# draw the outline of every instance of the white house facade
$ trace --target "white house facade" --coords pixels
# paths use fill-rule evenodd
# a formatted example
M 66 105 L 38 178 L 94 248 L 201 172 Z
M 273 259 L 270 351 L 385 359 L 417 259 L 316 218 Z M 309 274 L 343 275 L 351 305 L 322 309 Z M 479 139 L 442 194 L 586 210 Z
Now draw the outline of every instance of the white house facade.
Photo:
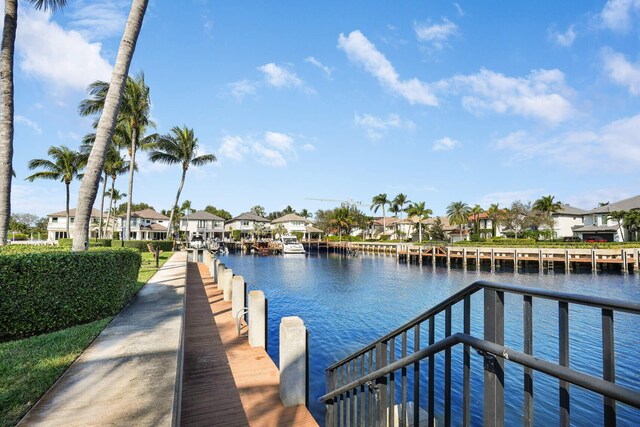
M 269 229 L 270 220 L 267 219 L 254 214 L 250 212 L 242 213 L 236 217 L 226 221 L 224 226 L 225 232 L 231 234 L 236 230 L 240 231 L 240 238 L 244 239 L 247 238 L 252 238 L 263 231 L 267 232 Z
M 225 231 L 225 220 L 218 216 L 203 210 L 186 215 L 180 222 L 180 231 L 186 233 L 186 237 L 190 241 L 193 236 L 198 235 L 206 240 L 216 238 L 223 238 Z
M 566 204 L 562 204 L 561 209 L 553 213 L 552 216 L 554 223 L 554 238 L 565 238 L 574 236 L 574 229 L 575 229 L 584 225 L 584 215 L 586 211 Z
M 169 219 L 168 217 L 151 209 L 145 209 L 140 211 L 132 212 L 131 217 L 131 221 L 129 235 L 130 240 L 162 240 L 166 239 Z M 126 220 L 126 215 L 119 215 L 117 221 L 116 230 L 121 237 L 124 229 Z
M 610 214 L 615 211 L 625 211 L 640 210 L 640 195 L 631 198 L 612 203 L 599 207 L 587 212 L 583 216 L 585 225 L 573 228 L 574 234 L 584 241 L 609 241 L 620 242 L 629 240 L 629 233 L 622 220 L 620 224 L 615 220 L 610 218 Z
M 74 208 L 69 210 L 69 230 L 70 236 L 67 236 L 67 213 L 64 211 L 48 214 L 48 221 L 47 228 L 48 240 L 53 241 L 62 238 L 73 238 L 76 209 Z M 100 211 L 93 208 L 91 214 L 90 233 L 90 237 L 94 238 L 98 236 L 99 221 L 100 215 Z M 106 221 L 106 213 L 103 217 L 103 221 Z
M 312 223 L 306 218 L 300 216 L 295 214 L 288 214 L 281 217 L 271 221 L 271 229 L 274 229 L 279 226 L 283 226 L 286 230 L 286 234 L 291 234 L 295 232 L 304 233 L 306 232 L 306 226 Z

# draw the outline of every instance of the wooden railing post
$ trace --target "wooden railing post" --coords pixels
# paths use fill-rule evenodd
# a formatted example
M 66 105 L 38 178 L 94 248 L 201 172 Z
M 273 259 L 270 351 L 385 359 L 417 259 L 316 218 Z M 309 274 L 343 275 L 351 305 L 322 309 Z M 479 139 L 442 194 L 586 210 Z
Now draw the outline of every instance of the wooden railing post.
M 486 353 L 484 363 L 484 425 L 488 427 L 500 427 L 504 426 L 504 363 L 503 359 Z M 485 289 L 484 294 L 484 339 L 491 342 L 502 345 L 504 344 L 504 292 L 494 291 L 496 290 Z

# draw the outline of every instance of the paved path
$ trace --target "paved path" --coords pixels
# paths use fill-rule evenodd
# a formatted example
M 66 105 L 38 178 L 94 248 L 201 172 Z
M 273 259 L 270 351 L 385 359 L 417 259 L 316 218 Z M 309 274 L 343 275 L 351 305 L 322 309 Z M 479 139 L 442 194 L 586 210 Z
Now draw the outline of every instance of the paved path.
M 177 385 L 176 375 L 181 351 L 181 339 L 183 322 L 186 273 L 186 253 L 175 253 L 141 290 L 127 307 L 118 315 L 22 420 L 19 425 L 66 426 L 169 426 L 178 415 L 177 410 L 179 403 L 175 400 Z
M 277 367 L 263 348 L 250 348 L 246 337 L 237 337 L 235 320 L 231 316 L 231 302 L 223 302 L 222 293 L 214 283 L 205 264 L 189 263 L 189 274 L 187 294 L 187 332 L 185 336 L 185 365 L 182 400 L 182 424 L 187 425 L 210 426 L 239 426 L 243 425 L 260 426 L 318 426 L 305 406 L 285 408 L 279 398 L 279 376 Z M 244 409 L 244 413 L 239 412 L 240 406 Z

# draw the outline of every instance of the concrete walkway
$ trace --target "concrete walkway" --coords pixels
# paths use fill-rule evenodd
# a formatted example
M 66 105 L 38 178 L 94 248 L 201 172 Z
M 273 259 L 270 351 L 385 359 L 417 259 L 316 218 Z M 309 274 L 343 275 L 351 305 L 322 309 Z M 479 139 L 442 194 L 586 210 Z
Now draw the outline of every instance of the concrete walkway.
M 179 415 L 180 380 L 178 366 L 181 361 L 181 341 L 184 318 L 186 274 L 186 252 L 178 252 L 171 257 L 143 288 L 127 307 L 118 315 L 22 420 L 19 425 L 74 426 L 169 426 Z

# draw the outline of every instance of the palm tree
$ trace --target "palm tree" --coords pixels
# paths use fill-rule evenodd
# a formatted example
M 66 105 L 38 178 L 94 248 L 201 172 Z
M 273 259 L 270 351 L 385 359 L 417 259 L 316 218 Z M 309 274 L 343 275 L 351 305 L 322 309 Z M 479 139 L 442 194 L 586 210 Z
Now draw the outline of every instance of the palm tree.
M 410 203 L 412 204 L 408 208 L 407 213 L 409 217 L 416 217 L 418 221 L 419 238 L 419 242 L 422 242 L 422 233 L 423 221 L 429 218 L 429 216 L 433 213 L 432 210 L 425 207 L 425 202 Z
M 181 191 L 184 184 L 186 173 L 190 166 L 201 166 L 217 161 L 215 155 L 209 154 L 197 155 L 198 141 L 194 134 L 193 130 L 184 126 L 180 128 L 176 126 L 167 134 L 159 137 L 154 150 L 150 152 L 149 159 L 153 162 L 158 162 L 171 165 L 176 164 L 181 164 L 182 168 L 182 174 L 180 183 L 168 224 L 172 225 L 173 215 L 177 208 Z M 167 237 L 169 239 L 169 232 Z
M 106 193 L 109 198 L 109 204 L 106 222 L 106 229 L 108 231 L 111 218 L 112 210 L 115 216 L 115 204 L 119 201 L 126 197 L 126 193 L 121 193 L 116 189 L 112 185 L 111 189 Z M 116 182 L 114 178 L 113 183 Z M 103 235 L 104 237 L 104 232 Z
M 5 11 L 0 60 L 0 93 L 2 93 L 0 109 L 0 246 L 5 246 L 7 239 L 7 235 L 11 213 L 11 183 L 14 176 L 13 168 L 14 108 L 14 82 L 13 75 L 15 44 L 18 14 L 18 0 L 5 0 Z M 35 8 L 54 11 L 66 5 L 66 0 L 28 0 Z
M 397 240 L 398 236 L 398 223 L 397 218 L 398 220 L 398 215 L 401 211 L 400 206 L 396 204 L 392 201 L 389 210 L 392 214 L 393 212 L 393 216 L 396 220 L 394 222 L 394 236 Z
M 479 215 L 483 213 L 484 211 L 480 205 L 476 204 L 470 211 L 470 212 L 473 216 L 474 220 L 475 234 L 479 234 Z
M 293 214 L 295 214 L 295 210 L 289 205 L 288 205 L 283 209 L 282 214 L 282 215 Z
M 306 209 L 302 209 L 299 214 L 302 217 L 307 219 L 312 217 L 312 214 Z
M 492 223 L 492 234 L 494 237 L 496 236 L 498 223 L 500 219 L 502 212 L 500 208 L 498 203 L 495 203 L 490 205 L 486 212 L 489 219 L 491 219 Z
M 624 236 L 622 230 L 622 223 L 626 216 L 627 216 L 627 212 L 625 211 L 613 211 L 608 214 L 607 218 L 613 220 L 617 221 L 619 234 L 620 232 L 621 241 L 624 241 Z
M 555 232 L 554 229 L 554 225 L 552 217 L 553 213 L 554 213 L 562 209 L 562 204 L 558 201 L 554 201 L 554 196 L 548 195 L 549 196 L 544 196 L 536 200 L 533 205 L 533 209 L 543 214 L 547 223 L 547 226 L 551 229 L 552 239 Z
M 382 207 L 383 223 L 383 228 L 382 235 L 384 236 L 386 229 L 386 218 L 385 207 L 391 205 L 391 203 L 387 197 L 387 193 L 382 193 L 377 195 L 372 198 L 372 202 L 371 209 L 377 214 L 378 209 Z
M 58 180 L 64 183 L 66 188 L 66 218 L 67 222 L 66 227 L 67 237 L 70 237 L 69 220 L 69 210 L 70 184 L 72 180 L 79 177 L 79 173 L 83 166 L 83 156 L 79 153 L 70 149 L 65 146 L 51 146 L 48 151 L 48 155 L 54 160 L 44 159 L 34 159 L 28 162 L 28 166 L 30 170 L 39 168 L 44 170 L 34 173 L 25 179 L 32 182 L 36 179 L 43 179 Z
M 120 108 L 125 109 L 126 102 L 120 105 L 125 88 L 130 65 L 133 56 L 147 6 L 149 0 L 132 0 L 132 4 L 118 52 L 108 90 L 106 94 L 101 115 L 96 128 L 96 140 L 88 160 L 87 168 L 80 187 L 77 206 L 73 250 L 75 251 L 86 250 L 87 247 L 91 210 L 96 197 L 101 173 L 111 139 L 118 120 L 118 113 Z M 131 158 L 131 164 L 135 166 L 135 159 Z
M 339 232 L 339 239 L 341 242 L 343 229 L 347 234 L 350 230 L 353 220 L 351 213 L 348 207 L 342 206 L 334 210 L 332 217 L 329 221 L 331 232 Z
M 406 195 L 402 193 L 400 193 L 393 199 L 392 204 L 398 206 L 400 215 L 400 219 L 402 219 L 402 212 L 405 212 L 405 205 L 410 204 L 411 204 L 411 201 L 407 199 Z
M 176 214 L 174 220 L 176 224 L 174 225 L 170 220 L 167 235 L 167 239 L 170 239 L 170 231 L 175 229 L 180 230 L 180 221 L 182 217 L 187 216 L 187 222 L 185 228 L 185 239 L 188 239 L 187 235 L 188 233 L 188 216 L 196 211 L 192 206 L 192 202 L 189 200 L 185 200 Z
M 467 223 L 470 211 L 469 206 L 465 203 L 461 201 L 456 202 L 452 202 L 447 208 L 446 212 L 450 222 L 453 225 L 458 225 L 459 227 L 460 239 L 462 239 L 462 225 Z
M 125 87 L 117 124 L 112 136 L 112 143 L 119 147 L 128 149 L 130 161 L 129 190 L 127 205 L 127 217 L 125 222 L 128 231 L 130 228 L 130 223 L 135 163 L 136 151 L 149 149 L 157 136 L 156 134 L 144 136 L 148 127 L 155 127 L 155 123 L 150 120 L 150 90 L 144 79 L 144 74 L 140 73 L 133 78 L 128 77 Z M 110 83 L 97 81 L 89 85 L 88 91 L 91 97 L 82 101 L 79 106 L 79 113 L 84 116 L 95 114 L 103 110 Z M 125 233 L 127 240 L 129 233 Z

